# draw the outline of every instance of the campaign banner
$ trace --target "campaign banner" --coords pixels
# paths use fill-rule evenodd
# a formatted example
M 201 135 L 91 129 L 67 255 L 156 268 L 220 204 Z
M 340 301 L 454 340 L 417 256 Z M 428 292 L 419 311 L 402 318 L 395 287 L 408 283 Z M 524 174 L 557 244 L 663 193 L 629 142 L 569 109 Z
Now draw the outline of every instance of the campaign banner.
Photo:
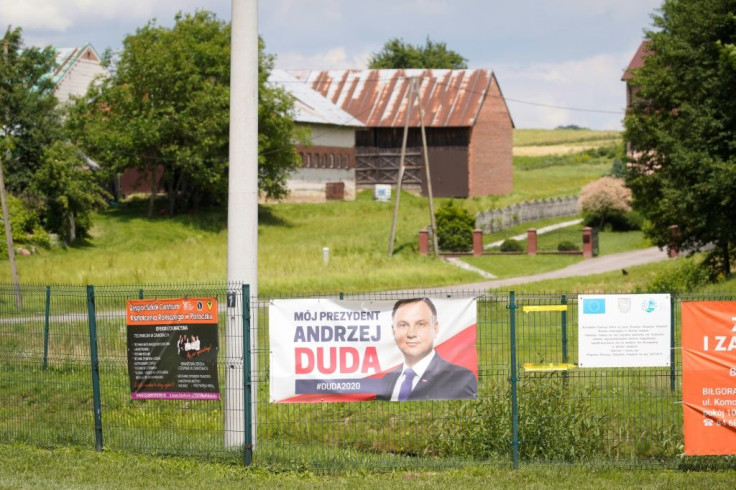
M 671 362 L 672 337 L 671 330 L 671 300 L 669 294 L 596 294 L 596 295 L 578 295 L 578 367 L 583 368 L 618 367 L 661 367 L 670 366 Z
M 218 341 L 218 315 L 216 298 L 186 298 L 174 299 L 129 300 L 126 304 L 127 352 L 131 399 L 167 399 L 220 400 L 217 369 Z
M 270 363 L 270 401 L 277 403 L 295 403 L 382 400 L 399 401 L 453 399 L 475 399 L 477 391 L 476 299 L 444 299 L 412 298 L 398 301 L 348 301 L 324 299 L 271 300 L 269 310 Z
M 684 449 L 685 455 L 736 455 L 736 302 L 728 301 L 682 302 L 682 364 Z

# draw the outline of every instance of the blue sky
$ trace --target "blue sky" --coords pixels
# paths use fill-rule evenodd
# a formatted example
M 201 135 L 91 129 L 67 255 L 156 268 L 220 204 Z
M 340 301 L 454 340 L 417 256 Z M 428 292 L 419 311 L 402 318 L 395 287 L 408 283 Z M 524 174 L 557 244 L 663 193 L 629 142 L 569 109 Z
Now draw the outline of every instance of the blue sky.
M 517 128 L 553 128 L 560 125 L 574 124 L 595 129 L 621 129 L 626 88 L 620 78 L 647 30 L 652 28 L 651 16 L 663 0 L 260 0 L 258 7 L 259 32 L 266 43 L 266 52 L 276 55 L 276 66 L 282 68 L 334 69 L 365 68 L 368 56 L 380 50 L 386 41 L 397 36 L 410 44 L 423 44 L 427 38 L 441 42 L 468 59 L 469 68 L 492 69 L 496 75 Z M 154 18 L 162 26 L 172 26 L 176 12 L 193 12 L 201 7 L 210 10 L 221 20 L 230 21 L 231 0 L 3 0 L 0 4 L 0 26 L 22 27 L 26 45 L 70 47 L 90 42 L 100 53 L 106 48 L 121 49 L 123 38 Z

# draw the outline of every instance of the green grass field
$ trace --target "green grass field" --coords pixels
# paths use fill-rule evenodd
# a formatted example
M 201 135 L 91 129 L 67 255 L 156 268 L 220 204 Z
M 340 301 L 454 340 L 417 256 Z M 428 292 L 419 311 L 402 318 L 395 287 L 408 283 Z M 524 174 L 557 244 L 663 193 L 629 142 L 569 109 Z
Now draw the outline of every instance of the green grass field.
M 513 142 L 514 148 L 528 146 L 544 146 L 585 142 L 594 142 L 603 146 L 607 145 L 612 141 L 621 141 L 621 133 L 618 131 L 606 131 L 583 129 L 578 130 L 572 129 L 558 129 L 554 130 L 536 129 L 515 129 Z
M 694 490 L 731 490 L 736 476 L 736 471 L 730 470 L 715 472 L 666 470 L 596 470 L 583 467 L 529 466 L 516 470 L 503 466 L 467 465 L 456 469 L 440 471 L 403 471 L 369 472 L 357 467 L 337 474 L 321 474 L 303 470 L 274 472 L 261 468 L 244 468 L 236 464 L 214 463 L 186 458 L 151 456 L 112 451 L 98 452 L 75 448 L 46 449 L 15 444 L 0 446 L 0 457 L 3 461 L 0 477 L 0 488 L 33 488 L 37 489 L 78 488 L 134 489 L 141 488 L 175 489 L 200 484 L 219 489 L 266 488 L 378 488 L 385 489 L 422 488 L 437 488 L 520 489 L 596 488 L 602 490 L 627 488 L 658 489 L 688 488 Z
M 479 276 L 433 259 L 418 256 L 418 231 L 430 223 L 427 199 L 404 193 L 402 197 L 393 256 L 387 256 L 393 209 L 392 203 L 372 201 L 370 191 L 362 191 L 355 201 L 314 204 L 270 204 L 261 206 L 259 212 L 259 294 L 311 294 L 430 287 L 477 281 Z M 35 255 L 17 258 L 20 281 L 27 284 L 124 284 L 214 282 L 226 280 L 227 215 L 221 210 L 209 210 L 193 216 L 145 218 L 145 202 L 128 202 L 106 210 L 95 217 L 91 238 L 85 243 L 64 249 L 41 250 Z M 516 169 L 514 191 L 508 195 L 457 201 L 473 213 L 526 200 L 577 194 L 582 185 L 609 172 L 612 161 L 604 159 L 576 161 L 556 158 L 552 165 L 528 165 Z M 596 137 L 583 132 L 557 131 L 541 133 L 531 130 L 524 140 L 534 143 Z M 10 282 L 10 268 L 0 266 L 0 281 Z M 323 264 L 323 247 L 330 249 L 329 265 Z M 436 199 L 436 209 L 447 199 Z

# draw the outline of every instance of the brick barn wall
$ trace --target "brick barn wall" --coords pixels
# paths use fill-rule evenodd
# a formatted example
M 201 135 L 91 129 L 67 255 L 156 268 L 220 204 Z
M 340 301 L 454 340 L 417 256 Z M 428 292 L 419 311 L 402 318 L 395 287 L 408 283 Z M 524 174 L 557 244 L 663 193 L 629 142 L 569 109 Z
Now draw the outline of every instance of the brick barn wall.
M 477 119 L 471 131 L 468 160 L 469 174 L 469 197 L 476 197 L 490 195 L 502 195 L 511 192 L 513 188 L 513 123 L 497 82 L 494 76 Z

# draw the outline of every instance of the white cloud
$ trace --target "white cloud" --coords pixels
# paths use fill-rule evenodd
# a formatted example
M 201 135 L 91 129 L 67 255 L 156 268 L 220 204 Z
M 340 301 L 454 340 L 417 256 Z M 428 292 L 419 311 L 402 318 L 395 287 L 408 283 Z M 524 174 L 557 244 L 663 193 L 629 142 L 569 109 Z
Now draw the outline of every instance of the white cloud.
M 46 29 L 56 32 L 62 32 L 67 30 L 73 23 L 73 17 L 63 12 L 63 3 L 58 3 L 41 0 L 28 0 L 23 2 L 15 1 L 17 2 L 5 1 L 0 3 L 0 16 L 6 24 L 16 27 L 21 27 L 25 29 Z
M 620 129 L 625 101 L 625 86 L 621 79 L 622 71 L 628 63 L 631 53 L 614 55 L 602 54 L 578 60 L 571 60 L 559 63 L 543 63 L 524 67 L 514 66 L 502 66 L 495 70 L 517 128 L 548 128 L 560 125 L 575 124 L 596 129 Z
M 426 15 L 442 14 L 452 10 L 451 2 L 447 0 L 419 0 L 407 1 L 405 0 L 400 2 L 392 2 L 390 8 L 396 11 L 413 12 L 417 14 Z
M 267 52 L 276 55 L 276 66 L 280 68 L 332 69 L 365 68 L 370 54 L 379 51 L 386 40 L 397 35 L 413 43 L 422 43 L 427 36 L 468 57 L 471 68 L 493 68 L 508 101 L 517 127 L 548 127 L 563 124 L 577 124 L 597 128 L 619 128 L 625 99 L 625 87 L 619 78 L 638 46 L 650 14 L 663 0 L 516 0 L 512 2 L 493 2 L 485 0 L 378 0 L 359 2 L 352 0 L 259 0 L 259 31 L 264 37 Z M 160 25 L 171 26 L 176 12 L 193 12 L 200 7 L 211 10 L 222 20 L 229 20 L 232 0 L 0 0 L 0 18 L 5 23 L 23 28 L 24 42 L 31 45 L 75 46 L 89 41 L 99 50 L 109 47 L 118 50 L 124 37 L 155 17 Z M 612 115 L 589 110 L 615 111 Z
M 651 12 L 660 6 L 663 0 L 597 0 L 593 1 L 587 0 L 556 0 L 556 8 L 563 12 L 567 12 L 585 17 L 606 16 L 617 18 L 628 18 Z
M 286 69 L 303 69 L 326 70 L 355 69 L 365 69 L 367 66 L 367 61 L 370 53 L 366 52 L 349 55 L 345 47 L 337 47 L 324 52 L 319 52 L 307 56 L 301 53 L 292 51 L 278 54 L 275 63 L 275 67 Z
M 8 24 L 21 27 L 25 30 L 48 30 L 54 32 L 67 32 L 72 28 L 85 24 L 94 23 L 100 24 L 110 21 L 120 24 L 132 21 L 140 25 L 155 17 L 163 24 L 173 23 L 173 17 L 177 11 L 191 12 L 203 6 L 203 0 L 124 0 L 18 0 L 14 1 L 4 0 L 0 4 L 0 17 Z

